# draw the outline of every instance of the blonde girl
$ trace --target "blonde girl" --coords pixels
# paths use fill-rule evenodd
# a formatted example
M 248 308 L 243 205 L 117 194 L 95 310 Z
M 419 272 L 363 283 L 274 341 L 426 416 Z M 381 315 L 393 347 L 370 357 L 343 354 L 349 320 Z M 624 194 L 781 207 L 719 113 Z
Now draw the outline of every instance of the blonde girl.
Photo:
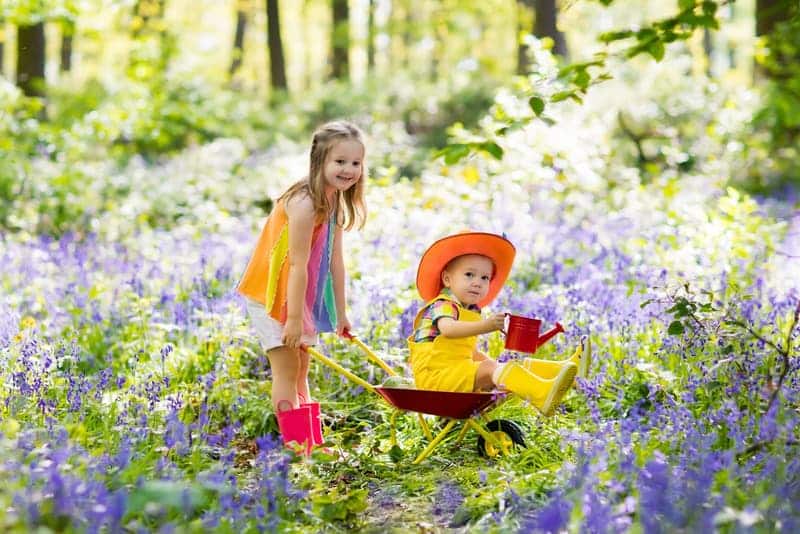
M 365 219 L 364 186 L 366 173 L 364 136 L 358 127 L 346 121 L 335 121 L 322 125 L 313 134 L 308 175 L 290 187 L 277 201 L 261 232 L 254 251 L 237 289 L 245 296 L 248 314 L 268 358 L 272 372 L 272 402 L 284 442 L 304 443 L 307 454 L 312 446 L 322 442 L 319 403 L 312 402 L 308 384 L 309 356 L 304 346 L 316 344 L 317 332 L 334 331 L 340 334 L 351 326 L 346 314 L 345 277 L 342 243 L 343 231 L 362 227 Z

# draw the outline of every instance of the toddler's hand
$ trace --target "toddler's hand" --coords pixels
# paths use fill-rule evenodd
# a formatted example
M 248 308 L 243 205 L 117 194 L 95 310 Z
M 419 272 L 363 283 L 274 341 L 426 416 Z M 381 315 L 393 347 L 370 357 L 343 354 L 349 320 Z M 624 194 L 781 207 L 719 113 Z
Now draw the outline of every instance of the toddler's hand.
M 497 313 L 491 315 L 487 320 L 492 327 L 492 331 L 503 330 L 505 324 L 505 320 L 506 316 L 505 313 Z

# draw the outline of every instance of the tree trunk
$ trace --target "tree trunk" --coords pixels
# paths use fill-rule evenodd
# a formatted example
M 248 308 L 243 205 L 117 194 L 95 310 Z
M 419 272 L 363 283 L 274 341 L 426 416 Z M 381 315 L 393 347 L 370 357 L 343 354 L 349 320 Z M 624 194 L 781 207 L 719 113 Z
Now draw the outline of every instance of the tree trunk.
M 524 36 L 535 32 L 533 23 L 534 17 L 534 0 L 517 0 L 517 31 L 516 35 L 517 43 L 517 66 L 516 73 L 522 75 L 527 74 L 530 64 L 530 60 L 528 54 L 528 48 L 524 41 Z
M 736 58 L 735 47 L 731 45 L 731 41 L 729 37 L 725 42 L 725 47 L 727 52 L 728 62 L 727 69 L 732 70 L 736 68 Z M 728 22 L 732 22 L 735 17 L 735 5 L 732 1 L 728 6 L 727 18 Z
M 267 16 L 267 39 L 269 51 L 270 65 L 271 87 L 276 90 L 287 90 L 288 86 L 287 82 L 283 49 L 282 40 L 280 32 L 279 9 L 278 0 L 267 0 L 266 4 Z
M 375 66 L 375 39 L 376 35 L 375 20 L 375 0 L 369 0 L 367 10 L 368 8 L 367 37 L 367 66 L 368 72 L 374 72 Z
M 790 20 L 791 16 L 797 14 L 796 0 L 756 0 L 755 15 L 756 36 L 761 37 L 769 37 L 774 31 L 777 24 L 781 22 Z M 780 67 L 786 67 L 796 62 L 798 58 L 791 54 L 787 54 L 779 49 L 771 50 L 772 63 L 780 65 Z M 766 77 L 770 77 L 769 73 L 756 62 L 754 71 L 757 78 Z
M 133 12 L 135 17 L 140 19 L 133 27 L 132 34 L 134 38 L 138 38 L 151 30 L 151 21 L 163 18 L 165 10 L 165 0 L 136 0 Z
M 431 37 L 434 43 L 431 52 L 428 77 L 431 82 L 434 82 L 438 79 L 441 68 L 442 60 L 445 53 L 446 41 L 446 36 L 441 29 L 444 25 L 434 22 L 431 26 Z M 434 17 L 429 16 L 425 17 L 429 20 L 434 19 L 440 15 L 434 12 Z
M 403 2 L 403 18 L 401 19 L 402 51 L 402 68 L 406 70 L 411 70 L 416 62 L 412 60 L 412 48 L 414 44 L 413 34 L 414 24 L 413 8 L 412 4 L 413 0 L 407 0 Z
M 756 0 L 756 36 L 762 36 L 769 35 L 773 30 L 775 26 L 782 18 L 787 2 L 784 0 Z
M 17 84 L 27 96 L 43 96 L 45 79 L 45 41 L 44 24 L 40 22 L 33 25 L 24 25 L 18 26 L 17 41 L 17 53 L 16 76 Z
M 555 0 L 537 0 L 536 5 L 536 11 L 534 33 L 538 38 L 549 37 L 554 41 L 553 53 L 563 57 L 567 57 L 567 46 L 564 36 L 557 28 L 557 9 Z
M 60 62 L 60 72 L 70 72 L 72 68 L 73 39 L 75 32 L 75 22 L 71 20 L 64 20 L 61 24 L 62 34 L 61 39 Z
M 244 49 L 243 47 L 245 34 L 247 23 L 247 14 L 241 9 L 237 9 L 236 18 L 236 24 L 231 62 L 229 69 L 229 75 L 232 77 L 242 65 Z
M 710 77 L 712 74 L 713 68 L 713 59 L 714 49 L 712 37 L 711 32 L 708 28 L 704 28 L 703 33 L 703 47 L 706 59 L 706 75 Z
M 5 48 L 6 32 L 6 28 L 5 21 L 0 17 L 0 76 L 4 76 L 4 56 Z
M 163 20 L 166 8 L 165 4 L 166 0 L 136 0 L 133 9 L 133 18 L 131 26 L 131 35 L 134 42 L 130 48 L 129 65 L 129 73 L 136 79 L 148 80 L 154 76 L 162 74 L 166 70 L 172 51 L 173 44 L 169 39 Z M 152 46 L 157 47 L 158 53 L 156 57 L 148 50 Z
M 335 79 L 349 79 L 349 13 L 348 0 L 332 0 L 332 21 L 331 44 L 331 76 Z
M 400 69 L 405 69 L 407 66 L 404 59 L 405 53 L 403 49 L 404 44 L 401 35 L 405 22 L 404 8 L 401 5 L 401 0 L 392 0 L 389 6 L 388 26 L 387 30 L 389 37 L 389 42 L 387 50 L 387 68 L 389 72 L 394 72 Z
M 303 88 L 308 89 L 315 85 L 316 81 L 314 70 L 314 55 L 312 49 L 308 44 L 310 41 L 310 35 L 314 34 L 312 17 L 309 14 L 309 8 L 310 0 L 303 0 L 301 11 L 302 28 L 302 32 L 301 36 L 304 44 L 303 48 L 304 52 L 303 57 Z

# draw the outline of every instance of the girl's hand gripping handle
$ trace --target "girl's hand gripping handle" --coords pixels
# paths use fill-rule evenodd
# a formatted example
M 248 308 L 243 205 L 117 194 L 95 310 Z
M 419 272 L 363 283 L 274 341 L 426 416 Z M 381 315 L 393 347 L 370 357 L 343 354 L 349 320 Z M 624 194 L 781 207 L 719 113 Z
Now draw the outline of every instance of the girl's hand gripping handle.
M 345 332 L 349 331 L 352 327 L 350 322 L 348 318 L 341 315 L 336 326 L 336 331 L 339 336 L 346 337 Z
M 289 319 L 284 326 L 281 340 L 284 345 L 290 348 L 299 348 L 301 344 L 302 330 L 302 321 Z

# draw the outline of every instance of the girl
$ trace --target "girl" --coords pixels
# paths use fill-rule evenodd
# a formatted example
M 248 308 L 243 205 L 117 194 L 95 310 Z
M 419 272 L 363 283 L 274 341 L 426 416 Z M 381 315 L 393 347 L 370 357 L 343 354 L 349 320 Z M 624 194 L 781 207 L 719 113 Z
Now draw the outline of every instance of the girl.
M 305 346 L 316 344 L 316 332 L 335 330 L 339 335 L 351 327 L 345 308 L 345 275 L 342 247 L 342 231 L 363 226 L 366 213 L 363 197 L 366 168 L 364 163 L 365 149 L 362 132 L 352 123 L 335 120 L 322 126 L 313 134 L 308 176 L 291 186 L 277 201 L 261 232 L 253 254 L 237 290 L 247 298 L 247 312 L 269 360 L 272 371 L 272 402 L 284 443 L 294 441 L 305 445 L 307 455 L 312 446 L 322 442 L 318 403 L 312 403 L 307 380 L 309 361 Z

